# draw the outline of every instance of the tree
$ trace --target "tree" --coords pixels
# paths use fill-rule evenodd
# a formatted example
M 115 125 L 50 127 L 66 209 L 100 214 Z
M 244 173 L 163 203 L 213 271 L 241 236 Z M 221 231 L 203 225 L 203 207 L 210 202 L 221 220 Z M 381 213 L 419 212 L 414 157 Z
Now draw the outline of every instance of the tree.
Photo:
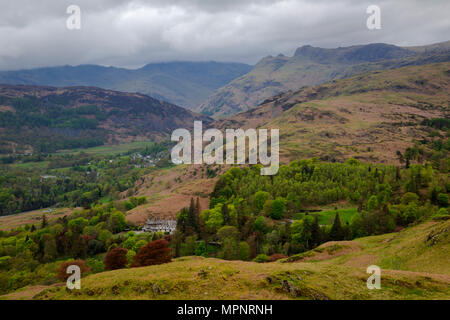
M 339 216 L 339 213 L 336 213 L 335 219 L 329 234 L 330 240 L 337 241 L 343 240 L 344 236 L 344 233 Z
M 272 218 L 277 220 L 281 219 L 284 215 L 285 206 L 284 201 L 282 198 L 278 198 L 273 201 L 272 208 L 271 216 Z
M 67 274 L 67 268 L 72 265 L 76 265 L 80 268 L 81 274 L 82 275 L 90 272 L 91 271 L 84 260 L 72 260 L 64 262 L 63 262 L 56 271 L 56 277 L 62 281 L 66 282 L 68 278 L 71 274 Z
M 244 241 L 241 241 L 239 245 L 239 253 L 240 259 L 244 261 L 248 261 L 250 258 L 250 247 L 248 243 Z
M 223 259 L 228 260 L 232 260 L 238 257 L 239 243 L 240 234 L 237 228 L 233 226 L 225 226 L 218 230 L 217 235 L 219 239 L 222 243 L 222 247 Z
M 190 235 L 191 234 L 198 231 L 198 213 L 197 215 L 198 210 L 197 209 L 193 198 L 191 198 L 190 203 L 190 205 L 188 211 L 187 231 Z
M 201 210 L 200 204 L 199 197 L 197 197 L 196 202 L 195 208 L 197 216 L 198 218 L 199 214 L 200 216 Z
M 49 234 L 44 234 L 41 240 L 43 243 L 43 256 L 42 261 L 45 262 L 49 262 L 55 259 L 57 255 L 57 245 L 55 240 L 54 237 Z
M 175 248 L 175 257 L 180 257 L 181 253 L 181 247 L 183 236 L 182 232 L 180 230 L 176 230 L 173 235 L 172 239 L 171 240 L 172 243 Z
M 222 207 L 222 213 L 223 221 L 224 225 L 229 225 L 230 223 L 230 213 L 229 209 L 228 204 L 224 204 Z
M 254 201 L 253 201 L 255 206 L 258 211 L 258 212 L 262 210 L 266 201 L 267 201 L 269 197 L 269 193 L 264 191 L 259 191 L 255 193 L 254 197 Z
M 448 207 L 449 203 L 449 199 L 447 194 L 441 193 L 437 195 L 437 202 L 440 207 L 444 207 L 444 208 Z
M 47 225 L 47 221 L 46 216 L 44 213 L 42 217 L 42 222 L 41 227 L 42 229 L 46 227 Z
M 378 206 L 378 198 L 374 195 L 370 197 L 368 201 L 367 208 L 368 211 L 372 211 L 376 209 Z
M 268 227 L 267 226 L 266 218 L 264 216 L 260 216 L 255 220 L 254 225 L 254 229 L 258 231 L 263 234 L 267 232 Z
M 139 250 L 138 253 L 133 257 L 133 262 L 130 267 L 139 267 L 152 265 L 156 265 L 170 262 L 172 257 L 171 249 L 167 247 L 169 243 L 163 239 L 150 242 Z
M 316 247 L 317 246 L 322 242 L 322 238 L 321 231 L 318 219 L 318 218 L 317 214 L 314 219 L 314 221 L 311 227 L 311 237 L 312 247 Z
M 122 212 L 116 211 L 111 213 L 109 221 L 109 228 L 113 233 L 117 233 L 122 231 L 126 228 L 127 224 L 125 217 L 125 216 Z
M 350 228 L 352 236 L 352 238 L 357 238 L 366 236 L 367 234 L 366 230 L 365 230 L 363 217 L 361 213 L 357 212 L 352 216 L 350 224 Z
M 239 232 L 236 227 L 232 226 L 224 226 L 218 230 L 217 235 L 218 237 L 221 241 L 227 238 L 231 238 L 237 240 L 238 240 L 240 235 Z
M 144 240 L 140 240 L 136 242 L 132 249 L 133 251 L 138 252 L 140 248 L 146 245 L 147 243 L 148 242 Z
M 194 236 L 190 236 L 186 237 L 185 241 L 186 247 L 185 245 L 185 250 L 184 255 L 190 256 L 195 254 L 195 252 L 197 244 L 196 243 L 197 237 L 195 234 Z
M 121 269 L 126 267 L 128 263 L 127 254 L 127 249 L 123 248 L 112 248 L 106 255 L 104 261 L 105 269 L 108 270 L 112 270 Z
M 416 205 L 419 201 L 419 197 L 416 193 L 410 192 L 408 192 L 404 194 L 401 199 L 402 204 L 403 204 L 407 205 L 411 203 L 416 203 Z

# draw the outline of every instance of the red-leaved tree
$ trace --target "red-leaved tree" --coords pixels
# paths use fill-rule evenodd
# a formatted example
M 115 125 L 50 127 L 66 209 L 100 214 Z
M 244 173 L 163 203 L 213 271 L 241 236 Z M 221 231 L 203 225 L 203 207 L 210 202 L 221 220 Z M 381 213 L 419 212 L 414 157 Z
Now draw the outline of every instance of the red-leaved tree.
M 104 261 L 105 269 L 108 270 L 113 270 L 125 268 L 127 266 L 128 262 L 126 255 L 128 251 L 124 248 L 114 248 L 109 251 L 106 255 Z
M 168 247 L 169 243 L 165 239 L 161 239 L 150 242 L 146 245 L 139 249 L 138 253 L 133 257 L 133 262 L 130 267 L 139 267 L 152 265 L 156 265 L 166 263 L 171 261 L 172 255 L 172 249 Z

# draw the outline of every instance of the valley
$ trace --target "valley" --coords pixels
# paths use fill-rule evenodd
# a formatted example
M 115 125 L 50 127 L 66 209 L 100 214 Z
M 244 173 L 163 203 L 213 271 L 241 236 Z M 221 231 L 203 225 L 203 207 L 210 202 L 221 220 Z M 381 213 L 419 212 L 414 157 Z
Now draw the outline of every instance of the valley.
M 155 97 L 88 86 L 63 87 L 29 84 L 0 84 L 0 299 L 73 299 L 244 299 L 368 300 L 373 299 L 447 299 L 450 295 L 450 231 L 449 190 L 450 67 L 448 46 L 447 42 L 436 45 L 405 48 L 382 44 L 326 49 L 302 46 L 293 57 L 280 56 L 265 58 L 252 69 L 245 65 L 226 64 L 212 67 L 206 62 L 200 70 L 197 64 L 150 65 L 136 71 L 156 76 L 161 72 L 170 74 L 168 90 L 175 87 L 194 96 L 172 97 L 180 106 L 164 101 L 145 78 L 141 84 Z M 174 164 L 171 160 L 171 133 L 178 128 L 193 130 L 194 121 L 202 121 L 205 129 L 280 129 L 280 166 L 277 175 L 261 175 L 262 165 Z M 10 72 L 6 76 L 40 82 L 45 78 L 65 84 L 69 81 L 55 76 L 60 70 Z M 82 290 L 66 290 L 66 265 L 78 265 L 82 271 Z M 177 221 L 174 232 L 146 231 L 141 228 L 149 218 Z M 370 264 L 381 267 L 382 290 L 368 290 L 366 283 Z M 209 90 L 184 88 L 171 77 L 202 83 Z M 92 78 L 84 68 L 67 67 L 73 72 Z M 211 97 L 200 108 L 193 106 L 207 95 Z M 78 86 L 86 79 L 70 76 Z M 118 88 L 134 91 L 122 82 Z M 104 88 L 116 85 L 99 82 Z M 129 78 L 122 69 L 123 82 Z

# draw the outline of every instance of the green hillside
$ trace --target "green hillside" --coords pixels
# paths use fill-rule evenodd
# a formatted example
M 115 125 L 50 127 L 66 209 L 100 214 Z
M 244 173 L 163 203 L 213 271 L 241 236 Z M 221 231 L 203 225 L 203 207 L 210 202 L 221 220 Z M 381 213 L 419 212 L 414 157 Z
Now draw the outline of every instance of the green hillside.
M 208 122 L 208 118 L 164 101 L 158 100 L 145 95 L 133 93 L 126 93 L 92 87 L 68 87 L 62 88 L 39 86 L 11 85 L 0 85 L 0 154 L 18 154 L 44 152 L 52 152 L 64 149 L 83 148 L 136 140 L 160 139 L 167 136 L 175 129 L 181 126 L 188 128 L 192 127 L 194 120 L 202 120 Z
M 265 263 L 220 260 L 211 258 L 189 257 L 178 258 L 169 264 L 99 273 L 82 279 L 82 290 L 70 292 L 63 287 L 55 286 L 51 287 L 29 288 L 1 297 L 3 299 L 31 298 L 38 299 L 396 299 L 448 299 L 450 295 L 450 271 L 448 258 L 450 254 L 450 220 L 441 222 L 426 222 L 396 233 L 357 239 L 353 241 L 326 243 L 312 251 L 303 254 L 306 258 L 293 262 L 281 261 Z M 381 269 L 381 290 L 367 290 L 366 283 L 368 276 L 365 269 L 372 264 L 379 265 Z

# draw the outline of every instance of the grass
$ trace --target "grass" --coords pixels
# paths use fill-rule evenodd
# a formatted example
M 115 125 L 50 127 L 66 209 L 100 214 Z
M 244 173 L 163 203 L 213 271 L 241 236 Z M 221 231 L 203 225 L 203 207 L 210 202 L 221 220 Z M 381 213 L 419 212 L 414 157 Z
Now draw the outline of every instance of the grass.
M 342 223 L 344 224 L 348 222 L 349 224 L 353 215 L 357 213 L 357 208 L 340 208 L 336 210 L 332 209 L 325 210 L 317 213 L 312 213 L 308 214 L 313 216 L 316 214 L 319 216 L 319 224 L 322 225 L 332 225 L 335 218 L 336 213 L 338 213 Z M 305 215 L 305 213 L 299 213 L 294 216 L 295 220 L 303 219 Z
M 320 212 L 319 219 L 319 224 L 328 225 L 332 224 L 335 218 L 336 213 L 338 213 L 342 223 L 344 224 L 348 222 L 349 224 L 353 215 L 357 213 L 357 208 L 342 208 L 344 209 L 332 210 L 328 210 Z
M 48 167 L 49 161 L 41 161 L 39 162 L 32 162 L 16 163 L 9 165 L 13 168 L 18 169 L 45 169 Z
M 151 145 L 155 142 L 147 141 L 136 141 L 134 142 L 126 143 L 114 145 L 107 145 L 89 148 L 84 148 L 67 150 L 63 150 L 57 153 L 60 154 L 66 154 L 82 152 L 95 155 L 115 155 L 127 152 L 134 149 L 141 149 Z
M 90 275 L 82 279 L 81 290 L 69 291 L 63 286 L 48 286 L 39 290 L 34 287 L 20 291 L 20 298 L 29 299 L 105 299 L 179 299 L 183 300 L 206 299 L 341 299 L 450 299 L 450 270 L 448 259 L 450 221 L 439 222 L 427 222 L 405 229 L 398 233 L 363 238 L 352 241 L 328 243 L 302 255 L 310 259 L 305 261 L 261 263 L 238 261 L 227 261 L 213 258 L 193 257 L 184 257 L 175 259 L 169 264 L 111 271 Z M 369 276 L 365 270 L 371 263 L 381 266 L 381 290 L 367 290 L 366 283 Z M 426 240 L 430 233 L 437 234 L 440 240 L 431 246 Z M 3 296 L 0 299 L 18 299 L 17 293 Z M 323 258 L 315 260 L 315 255 Z M 392 261 L 386 260 L 392 256 Z

